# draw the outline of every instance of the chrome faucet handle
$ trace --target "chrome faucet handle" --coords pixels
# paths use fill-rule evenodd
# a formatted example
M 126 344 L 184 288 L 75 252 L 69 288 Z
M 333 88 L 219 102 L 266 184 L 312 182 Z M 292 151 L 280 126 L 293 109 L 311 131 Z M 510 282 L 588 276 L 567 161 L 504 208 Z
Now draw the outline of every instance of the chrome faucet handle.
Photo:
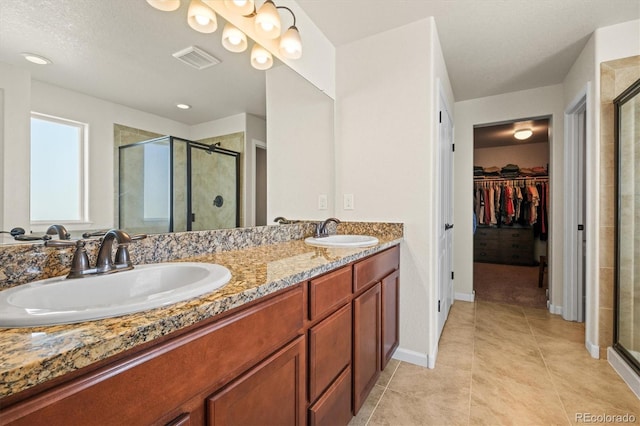
M 71 268 L 67 278 L 80 278 L 95 272 L 95 269 L 91 268 L 86 250 L 85 249 L 85 240 L 79 240 L 73 241 L 67 240 L 49 240 L 44 243 L 46 247 L 71 247 L 75 246 L 75 250 L 71 264 Z
M 322 222 L 317 224 L 316 227 L 316 238 L 323 237 L 325 237 L 329 235 L 328 231 L 326 228 L 329 222 L 333 222 L 337 225 L 341 223 L 342 222 L 338 219 L 333 217 L 331 217 Z

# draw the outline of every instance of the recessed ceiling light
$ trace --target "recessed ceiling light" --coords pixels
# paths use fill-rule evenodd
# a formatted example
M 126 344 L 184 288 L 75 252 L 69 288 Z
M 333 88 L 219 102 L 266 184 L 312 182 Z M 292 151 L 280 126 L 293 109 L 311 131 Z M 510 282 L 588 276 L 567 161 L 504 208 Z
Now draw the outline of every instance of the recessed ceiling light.
M 31 53 L 22 53 L 21 55 L 28 61 L 34 63 L 34 64 L 43 65 L 50 64 L 53 62 L 47 58 L 40 55 L 35 54 Z
M 181 109 L 186 110 L 191 108 L 191 106 L 187 104 L 185 104 L 179 103 L 181 104 L 177 104 L 176 107 Z

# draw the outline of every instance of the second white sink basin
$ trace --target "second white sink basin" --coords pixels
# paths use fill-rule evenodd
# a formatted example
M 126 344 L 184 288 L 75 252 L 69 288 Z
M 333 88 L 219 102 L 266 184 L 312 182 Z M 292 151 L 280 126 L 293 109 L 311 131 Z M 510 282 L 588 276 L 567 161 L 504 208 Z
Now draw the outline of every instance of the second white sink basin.
M 44 326 L 58 324 L 65 324 L 112 317 L 143 311 L 164 306 L 205 294 L 224 286 L 231 278 L 231 272 L 223 266 L 215 264 L 176 262 L 142 265 L 137 266 L 132 270 L 74 279 L 59 277 L 42 280 L 0 291 L 0 327 Z
M 309 237 L 305 239 L 305 243 L 313 246 L 326 247 L 367 247 L 375 245 L 380 241 L 375 237 L 363 235 L 329 235 L 331 236 L 316 238 L 318 237 Z

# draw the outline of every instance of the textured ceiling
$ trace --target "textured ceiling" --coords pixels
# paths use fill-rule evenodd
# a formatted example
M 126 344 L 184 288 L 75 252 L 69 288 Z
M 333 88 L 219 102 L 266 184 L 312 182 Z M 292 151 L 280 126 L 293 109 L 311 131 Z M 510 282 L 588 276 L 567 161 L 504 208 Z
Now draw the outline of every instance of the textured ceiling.
M 265 116 L 264 73 L 249 67 L 249 53 L 231 54 L 220 46 L 220 29 L 212 34 L 199 34 L 186 25 L 187 0 L 177 12 L 160 12 L 152 8 L 143 0 L 0 0 L 0 61 L 29 69 L 35 79 L 189 124 L 195 124 L 243 112 Z M 297 0 L 303 9 L 336 46 L 431 16 L 435 18 L 455 96 L 457 101 L 560 83 L 595 28 L 640 18 L 640 0 Z M 222 64 L 200 71 L 194 70 L 172 58 L 171 54 L 191 45 L 197 45 L 222 60 Z M 41 67 L 26 63 L 19 54 L 26 51 L 41 54 L 53 60 L 53 64 Z M 179 102 L 191 104 L 194 108 L 187 111 L 177 110 L 174 105 Z
M 338 46 L 434 15 L 456 101 L 471 99 L 561 83 L 592 33 L 597 28 L 640 18 L 640 0 L 321 0 L 296 0 L 332 43 Z

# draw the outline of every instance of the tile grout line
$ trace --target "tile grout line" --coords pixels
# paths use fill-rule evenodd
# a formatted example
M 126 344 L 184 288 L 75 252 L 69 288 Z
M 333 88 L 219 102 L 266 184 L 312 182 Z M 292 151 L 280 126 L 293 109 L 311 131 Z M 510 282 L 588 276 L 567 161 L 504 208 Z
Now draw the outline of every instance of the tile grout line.
M 473 331 L 474 329 L 473 338 L 471 356 L 471 362 L 469 390 L 469 394 L 468 413 L 467 425 L 470 425 L 471 421 L 472 396 L 473 388 L 473 384 L 475 353 L 475 349 L 477 326 L 477 298 L 474 302 L 473 319 Z
M 535 341 L 536 347 L 545 367 L 545 369 L 550 380 L 553 390 L 561 405 L 567 421 L 569 425 L 573 425 L 570 418 L 566 407 L 561 397 L 553 375 L 545 358 L 536 335 L 533 331 L 533 329 L 529 320 L 529 316 L 523 311 L 527 325 Z
M 399 361 L 397 365 L 384 388 L 384 389 L 372 411 L 367 420 L 364 425 L 367 426 L 369 423 L 386 392 L 401 363 L 403 361 Z

